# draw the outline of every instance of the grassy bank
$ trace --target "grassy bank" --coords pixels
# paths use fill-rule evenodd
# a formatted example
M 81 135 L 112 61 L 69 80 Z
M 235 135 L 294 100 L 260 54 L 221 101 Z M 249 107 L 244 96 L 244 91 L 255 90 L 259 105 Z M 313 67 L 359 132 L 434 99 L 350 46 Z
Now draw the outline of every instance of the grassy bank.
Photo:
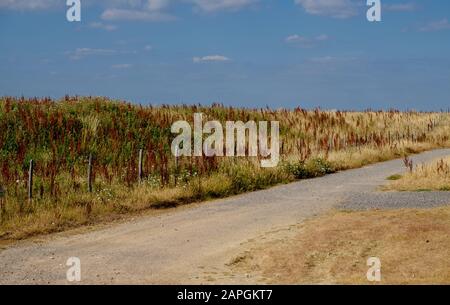
M 99 98 L 67 98 L 61 101 L 0 98 L 0 183 L 4 191 L 0 206 L 0 239 L 19 239 L 38 234 L 59 231 L 78 226 L 108 221 L 145 210 L 169 208 L 194 202 L 234 195 L 300 179 L 320 176 L 339 170 L 348 169 L 449 145 L 450 115 L 446 113 L 389 112 L 330 112 L 317 110 L 309 111 L 300 108 L 292 110 L 240 109 L 215 105 L 210 107 L 192 106 L 179 106 L 145 107 Z M 181 119 L 191 122 L 196 111 L 204 114 L 204 120 L 235 121 L 280 121 L 281 161 L 277 168 L 261 169 L 258 158 L 183 157 L 175 160 L 170 151 L 170 143 L 175 136 L 170 133 L 171 123 Z M 32 202 L 27 199 L 28 164 L 31 159 L 35 161 L 34 196 Z M 88 155 L 93 155 L 93 191 L 88 193 L 86 180 Z M 138 151 L 143 150 L 143 180 L 138 181 Z
M 450 191 L 450 158 L 435 160 L 435 161 L 428 164 L 421 164 L 417 165 L 410 171 L 403 175 L 397 175 L 396 177 L 392 177 L 391 182 L 382 188 L 385 190 L 404 191 Z

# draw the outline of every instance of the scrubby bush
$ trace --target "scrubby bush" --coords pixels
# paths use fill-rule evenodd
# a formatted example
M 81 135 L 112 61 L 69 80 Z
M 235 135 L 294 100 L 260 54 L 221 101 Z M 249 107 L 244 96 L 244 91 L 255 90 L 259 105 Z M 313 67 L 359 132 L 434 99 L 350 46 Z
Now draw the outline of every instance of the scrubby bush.
M 318 177 L 335 172 L 333 165 L 329 162 L 321 158 L 315 158 L 305 161 L 301 161 L 294 163 L 285 163 L 284 167 L 287 172 L 291 174 L 297 179 L 305 179 Z

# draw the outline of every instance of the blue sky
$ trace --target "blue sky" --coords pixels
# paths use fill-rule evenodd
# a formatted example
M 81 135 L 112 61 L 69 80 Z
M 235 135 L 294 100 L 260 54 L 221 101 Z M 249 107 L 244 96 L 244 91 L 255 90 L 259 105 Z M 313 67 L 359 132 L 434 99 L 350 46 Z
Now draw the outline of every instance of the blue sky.
M 449 0 L 395 1 L 382 0 L 382 23 L 369 23 L 366 18 L 366 0 L 89 0 L 82 0 L 82 21 L 71 23 L 67 21 L 65 0 L 0 0 L 0 95 L 29 96 L 99 95 L 145 104 L 209 103 L 220 102 L 227 105 L 251 107 L 296 107 L 340 109 L 390 108 L 430 110 L 448 109 L 450 103 L 450 4 Z

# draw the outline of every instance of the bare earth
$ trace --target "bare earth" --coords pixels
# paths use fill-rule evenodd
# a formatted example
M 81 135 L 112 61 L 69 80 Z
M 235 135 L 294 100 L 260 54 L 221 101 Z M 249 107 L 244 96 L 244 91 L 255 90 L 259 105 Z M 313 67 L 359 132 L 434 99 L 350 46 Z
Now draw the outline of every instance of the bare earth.
M 198 205 L 189 209 L 176 210 L 159 216 L 150 216 L 82 234 L 58 234 L 38 240 L 21 242 L 0 252 L 0 284 L 66 284 L 66 262 L 69 257 L 77 257 L 81 259 L 82 284 L 124 283 L 135 284 L 167 283 L 174 284 L 219 283 L 255 283 L 257 279 L 241 274 L 231 274 L 228 265 L 231 260 L 241 253 L 249 242 L 267 240 L 280 235 L 288 236 L 293 228 L 307 219 L 329 211 L 334 208 L 355 209 L 391 208 L 404 207 L 424 208 L 450 204 L 450 193 L 443 192 L 431 193 L 395 193 L 381 194 L 376 188 L 386 182 L 386 177 L 404 171 L 403 160 L 394 160 L 311 180 L 306 180 L 261 191 Z M 415 164 L 450 155 L 450 149 L 422 153 L 412 158 Z

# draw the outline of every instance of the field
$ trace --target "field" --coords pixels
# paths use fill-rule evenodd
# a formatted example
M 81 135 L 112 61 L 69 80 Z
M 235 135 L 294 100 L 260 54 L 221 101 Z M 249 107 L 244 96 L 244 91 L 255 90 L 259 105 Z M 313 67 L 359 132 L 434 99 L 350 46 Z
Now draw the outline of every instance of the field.
M 229 196 L 299 179 L 316 177 L 337 171 L 361 166 L 434 148 L 449 146 L 450 114 L 446 112 L 430 113 L 368 110 L 364 112 L 307 110 L 299 108 L 291 110 L 251 109 L 225 107 L 221 105 L 204 106 L 141 106 L 102 98 L 84 97 L 67 97 L 60 101 L 45 99 L 23 99 L 5 97 L 0 99 L 0 184 L 1 188 L 0 211 L 0 239 L 19 239 L 38 234 L 59 231 L 73 227 L 107 221 L 145 210 L 167 208 L 204 200 Z M 192 157 L 174 158 L 170 151 L 170 143 L 175 136 L 170 131 L 172 123 L 181 119 L 192 123 L 194 113 L 204 113 L 204 120 L 233 121 L 280 121 L 281 161 L 278 167 L 265 169 L 260 167 L 258 158 Z M 29 161 L 34 161 L 33 200 L 27 199 Z M 88 187 L 88 159 L 92 155 L 92 193 Z M 143 176 L 139 177 L 138 162 L 140 149 L 143 153 Z
M 335 212 L 306 222 L 297 228 L 295 236 L 258 245 L 235 259 L 232 264 L 233 272 L 257 274 L 265 283 L 278 284 L 369 284 L 366 276 L 368 268 L 367 263 L 368 256 L 377 256 L 381 262 L 381 284 L 450 284 L 450 258 L 449 254 L 450 240 L 450 207 L 441 208 L 416 210 L 412 209 L 385 211 Z

